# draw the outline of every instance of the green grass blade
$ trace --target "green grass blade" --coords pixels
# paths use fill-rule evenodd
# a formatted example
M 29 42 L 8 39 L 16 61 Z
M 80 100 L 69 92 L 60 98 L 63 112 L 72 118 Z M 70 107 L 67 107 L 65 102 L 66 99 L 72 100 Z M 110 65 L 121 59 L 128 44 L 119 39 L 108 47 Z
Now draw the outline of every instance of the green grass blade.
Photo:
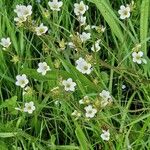
M 148 35 L 148 29 L 149 25 L 148 27 L 149 22 L 148 22 L 150 10 L 150 1 L 148 0 L 144 0 L 142 1 L 141 10 L 140 25 L 140 38 L 141 44 L 144 40 L 145 42 L 142 44 L 142 49 L 145 53 L 146 55 L 147 51 L 147 41 L 145 41 L 147 37 Z

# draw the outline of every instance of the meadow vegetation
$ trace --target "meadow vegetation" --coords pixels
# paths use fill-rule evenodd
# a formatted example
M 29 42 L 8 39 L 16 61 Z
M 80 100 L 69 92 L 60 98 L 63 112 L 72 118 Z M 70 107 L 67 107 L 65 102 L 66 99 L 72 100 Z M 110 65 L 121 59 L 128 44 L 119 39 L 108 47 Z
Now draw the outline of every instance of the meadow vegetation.
M 0 0 L 0 101 L 0 150 L 104 150 L 150 150 L 150 144 L 150 59 L 150 29 L 150 0 L 137 0 L 133 1 L 125 0 L 49 0 Z

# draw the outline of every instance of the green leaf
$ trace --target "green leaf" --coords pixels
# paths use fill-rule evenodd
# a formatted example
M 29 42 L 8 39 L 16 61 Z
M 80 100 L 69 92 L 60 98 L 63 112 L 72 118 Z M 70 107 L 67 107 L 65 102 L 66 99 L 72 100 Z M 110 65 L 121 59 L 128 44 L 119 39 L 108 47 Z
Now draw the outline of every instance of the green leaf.
M 110 27 L 112 31 L 119 40 L 123 43 L 124 40 L 123 35 L 123 34 L 119 25 L 116 20 L 117 20 L 117 18 L 115 14 L 106 1 L 107 0 L 88 0 L 91 2 L 95 4 L 96 6 L 100 11 L 102 15 Z
M 142 50 L 146 53 L 144 54 L 147 54 L 147 42 L 146 38 L 147 40 L 148 30 L 148 26 L 149 28 L 148 23 L 150 22 L 148 22 L 150 10 L 150 0 L 142 0 L 141 9 L 140 24 L 140 40 L 142 44 L 143 42 L 142 46 Z
M 17 96 L 14 96 L 9 99 L 7 99 L 3 102 L 2 103 L 0 106 L 0 109 L 5 108 L 7 108 L 10 113 L 12 114 L 16 114 L 17 112 L 15 109 L 16 106 Z
M 17 132 L 11 133 L 13 132 L 3 132 L 5 133 L 0 133 L 0 138 L 6 138 L 13 137 L 17 135 Z
M 78 124 L 77 127 L 75 131 L 75 133 L 79 142 L 81 150 L 89 150 L 89 148 L 92 149 L 91 146 L 90 146 L 88 141 L 84 134 L 84 133 Z
M 24 69 L 20 72 L 26 74 L 27 76 L 37 80 L 40 81 L 41 81 L 56 80 L 58 76 L 58 71 L 54 70 L 56 71 L 50 71 L 44 76 L 39 73 L 38 73 L 36 69 L 30 69 L 26 68 L 28 69 Z
M 0 141 L 0 149 L 3 150 L 8 150 L 7 144 L 4 143 L 6 142 Z

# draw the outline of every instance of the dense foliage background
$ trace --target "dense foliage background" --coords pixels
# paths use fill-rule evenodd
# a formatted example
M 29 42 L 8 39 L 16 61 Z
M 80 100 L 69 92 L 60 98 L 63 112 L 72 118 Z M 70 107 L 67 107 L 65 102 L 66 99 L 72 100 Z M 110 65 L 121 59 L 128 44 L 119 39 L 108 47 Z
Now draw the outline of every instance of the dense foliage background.
M 72 150 L 77 149 L 86 150 L 90 149 L 97 150 L 121 150 L 128 149 L 139 150 L 150 149 L 150 129 L 149 125 L 150 119 L 150 83 L 150 63 L 149 59 L 150 37 L 149 23 L 150 13 L 150 0 L 135 0 L 132 9 L 130 18 L 124 20 L 120 20 L 118 12 L 121 5 L 131 4 L 131 1 L 117 0 L 110 1 L 108 0 L 89 0 L 84 2 L 89 8 L 85 15 L 87 18 L 87 25 L 102 25 L 106 28 L 104 33 L 91 30 L 91 39 L 84 44 L 81 44 L 76 33 L 84 31 L 85 26 L 80 26 L 74 13 L 74 3 L 80 2 L 73 0 L 63 0 L 63 5 L 61 11 L 57 12 L 53 12 L 48 5 L 48 0 L 43 0 L 39 1 L 33 0 L 0 0 L 0 38 L 5 37 L 10 37 L 11 41 L 11 46 L 7 49 L 0 48 L 0 122 L 0 150 L 43 150 L 68 149 Z M 98 95 L 103 89 L 107 90 L 111 93 L 113 101 L 110 105 L 98 112 L 94 118 L 88 119 L 83 116 L 76 120 L 71 114 L 75 109 L 79 110 L 84 114 L 84 107 L 79 104 L 79 100 L 88 95 L 94 103 L 99 101 Z M 17 4 L 32 5 L 32 15 L 30 19 L 21 26 L 17 26 L 14 20 L 15 14 L 14 10 Z M 79 57 L 83 57 L 92 64 L 93 70 L 90 75 L 81 74 L 75 67 L 75 62 Z M 29 80 L 31 89 L 24 95 L 22 94 L 23 90 L 19 87 L 15 85 L 16 75 L 25 73 Z M 140 50 L 143 51 L 147 64 L 138 64 L 132 61 L 132 53 L 137 44 L 141 44 Z M 14 109 L 17 107 L 23 107 L 24 102 L 34 101 L 36 109 L 33 114 L 28 114 Z M 66 92 L 62 84 L 62 80 L 71 78 L 76 82 L 77 86 L 75 92 Z M 43 76 L 36 71 L 39 62 L 46 61 L 52 70 Z M 50 29 L 47 33 L 38 37 L 32 29 L 42 23 Z M 98 52 L 91 52 L 91 45 L 97 39 L 101 39 L 101 50 Z M 110 135 L 110 141 L 104 141 L 100 136 L 103 129 L 109 129 Z M 76 44 L 77 50 L 69 48 L 66 43 L 72 41 Z M 70 37 L 71 34 L 75 36 Z

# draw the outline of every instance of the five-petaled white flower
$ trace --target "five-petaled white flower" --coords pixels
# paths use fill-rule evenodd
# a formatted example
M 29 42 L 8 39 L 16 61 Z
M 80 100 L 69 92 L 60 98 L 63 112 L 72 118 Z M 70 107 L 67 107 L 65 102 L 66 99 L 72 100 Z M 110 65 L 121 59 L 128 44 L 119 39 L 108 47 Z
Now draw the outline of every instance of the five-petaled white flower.
M 102 99 L 101 100 L 101 107 L 104 107 L 109 104 L 112 100 L 112 98 L 109 91 L 104 90 L 99 94 Z
M 91 33 L 82 32 L 82 34 L 79 34 L 79 36 L 82 42 L 85 42 L 91 38 Z
M 77 61 L 76 59 L 76 65 L 77 63 L 76 69 L 82 73 L 85 74 L 90 74 L 92 70 L 91 65 L 91 64 L 86 62 L 81 56 Z
M 30 101 L 32 102 L 26 103 L 25 102 L 25 106 L 23 110 L 25 112 L 29 112 L 27 113 L 32 114 L 35 109 L 34 102 Z
M 22 75 L 17 75 L 16 78 L 17 80 L 15 84 L 18 86 L 21 86 L 19 87 L 24 88 L 29 82 L 29 80 L 28 80 L 26 75 L 24 74 Z
M 35 28 L 35 31 L 38 36 L 39 36 L 46 33 L 48 31 L 48 27 L 43 25 L 43 23 L 41 23 L 40 26 Z
M 73 79 L 69 78 L 67 80 L 63 80 L 62 83 L 64 85 L 65 89 L 65 91 L 75 91 L 75 89 L 76 83 L 71 80 Z
M 110 99 L 111 98 L 110 93 L 109 91 L 103 90 L 99 95 L 104 99 Z
M 26 21 L 28 16 L 31 16 L 32 12 L 32 6 L 30 5 L 27 6 L 23 5 L 16 5 L 16 9 L 14 9 L 14 12 L 17 13 L 17 17 L 13 19 L 16 20 L 14 21 L 21 23 L 25 21 Z
M 83 109 L 87 110 L 86 111 L 85 116 L 88 118 L 93 118 L 97 112 L 97 110 L 96 109 L 91 106 L 93 105 L 89 105 Z
M 48 66 L 46 62 L 40 62 L 38 65 L 39 69 L 38 67 L 37 72 L 43 74 L 41 75 L 46 75 L 47 71 L 50 71 L 51 70 L 49 66 Z
M 8 48 L 10 46 L 11 42 L 10 43 L 10 38 L 9 37 L 7 38 L 2 38 L 0 44 L 1 45 L 5 48 Z
M 78 20 L 81 26 L 85 25 L 86 23 L 86 17 L 82 16 L 78 16 Z
M 74 4 L 74 11 L 75 15 L 80 16 L 78 15 L 83 15 L 88 9 L 88 8 L 87 4 L 86 6 L 82 0 L 79 4 L 77 3 Z
M 63 3 L 62 1 L 55 0 L 51 1 L 53 2 L 49 1 L 48 4 L 50 6 L 51 10 L 56 11 L 60 11 L 60 7 L 62 7 Z
M 100 45 L 101 40 L 97 40 L 92 46 L 91 50 L 95 52 L 97 52 L 102 48 L 98 45 Z
M 143 56 L 143 52 L 141 51 L 137 52 L 133 52 L 132 54 L 133 60 L 133 62 L 136 62 L 138 64 L 142 64 L 142 62 L 146 64 L 148 62 L 146 60 L 142 58 Z
M 102 130 L 103 134 L 102 132 L 101 137 L 104 141 L 109 141 L 110 137 L 110 135 L 109 130 L 105 131 L 107 130 Z
M 124 5 L 122 5 L 120 6 L 120 10 L 118 10 L 118 12 L 120 15 L 120 19 L 125 19 L 130 17 L 130 8 L 127 4 L 126 8 Z

